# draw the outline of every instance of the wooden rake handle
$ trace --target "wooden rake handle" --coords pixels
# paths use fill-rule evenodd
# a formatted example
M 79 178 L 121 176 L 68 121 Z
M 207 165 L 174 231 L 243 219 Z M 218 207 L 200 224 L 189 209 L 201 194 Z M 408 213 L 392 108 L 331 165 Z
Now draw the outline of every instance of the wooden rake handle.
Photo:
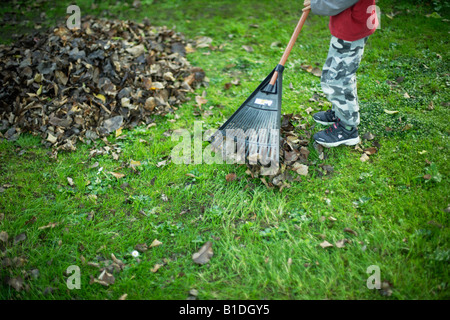
M 284 53 L 279 63 L 280 65 L 284 66 L 291 51 L 303 26 L 310 11 L 311 10 L 305 10 L 307 11 L 303 11 L 303 13 L 297 25 Z M 271 79 L 270 84 L 274 86 L 278 76 L 278 71 L 275 71 Z

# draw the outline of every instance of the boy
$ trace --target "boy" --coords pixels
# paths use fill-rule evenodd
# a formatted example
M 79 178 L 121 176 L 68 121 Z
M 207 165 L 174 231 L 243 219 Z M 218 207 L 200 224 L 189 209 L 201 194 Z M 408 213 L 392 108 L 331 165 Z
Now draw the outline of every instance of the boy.
M 360 123 L 360 119 L 356 83 L 356 75 L 368 36 L 375 32 L 378 23 L 375 8 L 375 0 L 304 0 L 304 11 L 310 9 L 314 14 L 330 16 L 329 28 L 332 35 L 328 55 L 322 71 L 321 82 L 322 89 L 328 99 L 332 104 L 332 110 L 319 112 L 313 115 L 313 119 L 317 122 L 324 125 L 332 125 L 327 129 L 316 133 L 312 138 L 318 143 L 326 147 L 335 147 L 341 145 L 355 145 L 360 142 L 357 127 Z

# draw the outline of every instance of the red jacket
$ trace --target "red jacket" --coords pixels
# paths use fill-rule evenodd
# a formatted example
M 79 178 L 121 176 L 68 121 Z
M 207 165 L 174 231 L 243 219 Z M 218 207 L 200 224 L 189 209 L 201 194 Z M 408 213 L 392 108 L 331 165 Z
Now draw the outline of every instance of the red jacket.
M 375 4 L 375 0 L 359 0 L 357 3 L 336 15 L 330 17 L 329 29 L 332 35 L 340 39 L 348 41 L 354 41 L 368 36 L 374 33 L 378 25 L 378 21 Z

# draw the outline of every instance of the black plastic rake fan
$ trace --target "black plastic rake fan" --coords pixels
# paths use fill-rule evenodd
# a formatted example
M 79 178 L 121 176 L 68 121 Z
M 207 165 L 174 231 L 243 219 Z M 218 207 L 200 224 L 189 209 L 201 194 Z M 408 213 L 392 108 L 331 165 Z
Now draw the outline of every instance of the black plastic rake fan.
M 279 63 L 231 117 L 211 136 L 210 140 L 214 149 L 222 151 L 223 160 L 232 157 L 239 163 L 247 162 L 251 164 L 255 164 L 259 163 L 265 166 L 269 164 L 278 169 L 279 161 L 280 123 L 282 95 L 282 75 L 286 61 L 293 47 L 307 17 L 310 10 L 303 12 L 285 51 Z

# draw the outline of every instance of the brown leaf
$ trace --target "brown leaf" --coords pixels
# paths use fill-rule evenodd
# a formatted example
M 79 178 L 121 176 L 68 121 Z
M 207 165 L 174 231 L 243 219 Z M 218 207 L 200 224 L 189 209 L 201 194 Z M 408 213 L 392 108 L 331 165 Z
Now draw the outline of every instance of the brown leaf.
M 366 153 L 368 155 L 372 155 L 376 153 L 377 151 L 378 150 L 374 147 L 372 147 L 364 149 L 364 153 Z
M 312 69 L 311 72 L 314 75 L 318 77 L 321 77 L 322 73 L 322 70 L 319 68 L 316 67 Z
M 23 289 L 24 283 L 23 279 L 20 276 L 15 278 L 10 278 L 7 283 L 8 283 L 8 285 L 12 287 L 18 292 L 19 292 Z
M 110 174 L 119 179 L 125 177 L 125 175 L 121 173 L 111 172 L 109 172 Z
M 368 132 L 363 135 L 363 139 L 368 140 L 373 140 L 375 137 L 372 133 Z
M 27 239 L 25 238 L 27 238 L 25 233 L 20 233 L 22 234 L 17 235 L 14 240 L 14 245 L 15 245 L 25 240 Z
M 6 243 L 8 239 L 8 237 L 9 237 L 7 232 L 5 231 L 1 231 L 0 234 L 0 241 L 4 242 Z
M 120 296 L 118 300 L 126 300 L 128 295 L 126 294 L 122 294 L 124 295 Z
M 325 249 L 326 248 L 333 247 L 333 245 L 327 241 L 326 240 L 321 243 L 320 244 L 321 247 Z
M 115 277 L 111 274 L 109 273 L 105 270 L 103 270 L 103 271 L 97 279 L 105 283 L 106 285 L 107 286 L 115 283 Z
M 207 100 L 201 96 L 196 96 L 195 99 L 199 108 L 201 108 L 202 105 L 207 103 L 209 101 Z
M 235 173 L 230 173 L 226 175 L 226 181 L 229 182 L 234 181 L 236 178 L 237 177 Z
M 344 239 L 337 241 L 335 244 L 337 248 L 341 248 L 345 247 L 345 245 L 348 241 L 347 239 Z
M 143 243 L 144 244 L 138 244 L 133 248 L 136 250 L 142 253 L 143 253 L 148 250 L 148 248 L 147 244 Z
M 155 264 L 153 268 L 150 270 L 152 273 L 156 273 L 163 265 L 164 264 Z
M 199 251 L 193 254 L 192 258 L 195 263 L 202 265 L 208 263 L 213 255 L 212 244 L 212 242 L 208 241 L 201 247 Z
M 43 230 L 49 228 L 53 228 L 59 224 L 57 223 L 49 223 L 48 225 L 39 227 L 38 230 Z
M 344 232 L 350 233 L 354 235 L 354 236 L 358 236 L 357 232 L 356 232 L 353 230 L 349 228 L 344 228 Z
M 161 245 L 162 245 L 162 241 L 161 243 L 160 241 L 156 239 L 151 243 L 150 248 L 155 247 Z
M 369 160 L 369 156 L 365 153 L 364 152 L 360 158 L 360 161 L 365 162 L 368 160 Z

